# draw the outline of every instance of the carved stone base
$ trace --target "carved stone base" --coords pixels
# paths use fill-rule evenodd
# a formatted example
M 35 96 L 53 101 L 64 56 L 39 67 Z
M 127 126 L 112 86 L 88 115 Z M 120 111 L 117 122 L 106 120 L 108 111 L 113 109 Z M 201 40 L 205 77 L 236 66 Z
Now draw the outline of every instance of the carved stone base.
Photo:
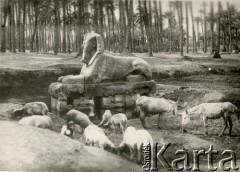
M 129 118 L 133 118 L 133 111 L 135 107 L 135 102 L 137 98 L 137 95 L 146 95 L 151 93 L 155 93 L 156 89 L 156 85 L 154 81 L 143 81 L 139 82 L 118 82 L 95 84 L 62 84 L 57 82 L 53 83 L 49 86 L 49 93 L 51 96 L 51 106 L 53 111 L 61 116 L 64 116 L 66 112 L 73 108 L 83 112 L 89 115 L 93 111 L 97 119 L 101 119 L 102 115 L 106 109 L 111 110 L 112 114 L 120 113 L 124 113 Z M 140 78 L 136 77 L 136 78 L 133 77 L 128 80 L 137 80 Z

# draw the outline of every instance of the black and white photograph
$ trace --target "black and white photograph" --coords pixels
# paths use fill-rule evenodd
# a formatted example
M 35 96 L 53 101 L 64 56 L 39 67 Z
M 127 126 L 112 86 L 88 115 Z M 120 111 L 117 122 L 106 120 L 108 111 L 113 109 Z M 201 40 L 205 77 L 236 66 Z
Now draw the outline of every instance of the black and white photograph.
M 218 171 L 240 171 L 240 0 L 83 0 L 0 0 L 0 171 L 27 171 L 125 172 L 156 171 L 166 172 L 171 171 Z

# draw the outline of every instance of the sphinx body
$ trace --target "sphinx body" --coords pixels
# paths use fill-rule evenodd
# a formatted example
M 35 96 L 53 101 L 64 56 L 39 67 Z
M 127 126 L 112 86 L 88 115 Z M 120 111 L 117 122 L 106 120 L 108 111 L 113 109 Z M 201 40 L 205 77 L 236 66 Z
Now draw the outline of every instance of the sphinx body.
M 144 60 L 140 58 L 136 57 L 129 57 L 115 56 L 105 53 L 104 52 L 104 42 L 103 37 L 98 34 L 92 33 L 87 34 L 83 43 L 83 55 L 81 61 L 85 63 L 81 70 L 80 74 L 75 76 L 71 75 L 60 77 L 58 81 L 64 84 L 90 84 L 106 82 L 122 81 L 126 81 L 126 77 L 130 75 L 142 75 L 144 78 L 144 80 L 150 80 L 152 76 L 151 66 Z

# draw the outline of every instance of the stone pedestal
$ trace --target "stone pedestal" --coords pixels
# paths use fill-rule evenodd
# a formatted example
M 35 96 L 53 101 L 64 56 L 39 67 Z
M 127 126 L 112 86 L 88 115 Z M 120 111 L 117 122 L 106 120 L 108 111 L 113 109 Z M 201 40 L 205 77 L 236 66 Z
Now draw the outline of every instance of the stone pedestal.
M 147 95 L 151 93 L 155 93 L 156 89 L 156 85 L 154 81 L 137 81 L 140 79 L 137 77 L 128 78 L 132 82 L 116 82 L 96 84 L 62 84 L 57 82 L 50 85 L 49 89 L 49 93 L 51 97 L 51 107 L 53 111 L 63 117 L 65 113 L 71 109 L 74 108 L 85 113 L 89 115 L 90 113 L 94 111 L 95 116 L 100 119 L 105 110 L 111 110 L 112 114 L 120 113 L 124 113 L 129 118 L 133 117 L 132 113 L 135 107 L 135 102 L 137 98 L 137 95 Z

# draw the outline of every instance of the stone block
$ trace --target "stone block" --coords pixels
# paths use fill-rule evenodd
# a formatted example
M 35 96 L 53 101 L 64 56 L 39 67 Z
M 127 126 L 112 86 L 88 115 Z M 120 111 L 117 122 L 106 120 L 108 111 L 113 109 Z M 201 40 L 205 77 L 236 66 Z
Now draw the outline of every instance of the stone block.
M 109 108 L 114 108 L 115 106 L 115 102 L 114 104 L 115 100 L 114 102 L 114 97 L 110 96 L 106 97 L 102 97 L 102 108 L 111 109 Z
M 85 84 L 85 88 L 84 95 L 96 97 L 94 96 L 100 96 L 104 97 L 111 96 L 119 95 L 136 94 L 146 94 L 155 93 L 156 91 L 156 83 L 153 81 L 144 81 L 140 82 L 118 82 L 110 83 L 92 84 Z
M 62 111 L 68 108 L 67 101 L 63 101 L 59 100 L 58 99 L 57 104 L 56 108 L 57 106 L 57 110 Z
M 125 95 L 117 95 L 115 96 L 114 97 L 114 102 L 116 107 L 124 107 L 125 105 Z
M 127 108 L 125 111 L 125 115 L 127 116 L 127 119 L 132 119 L 133 115 L 133 110 L 135 109 L 131 108 Z
M 130 75 L 126 77 L 126 80 L 129 82 L 139 82 L 144 81 L 145 77 L 144 79 L 144 76 L 140 75 Z
M 138 94 L 135 94 L 131 95 L 126 95 L 126 107 L 134 107 L 135 105 L 136 100 L 138 96 Z
M 51 109 L 57 109 L 57 103 L 58 99 L 54 97 L 51 96 Z

